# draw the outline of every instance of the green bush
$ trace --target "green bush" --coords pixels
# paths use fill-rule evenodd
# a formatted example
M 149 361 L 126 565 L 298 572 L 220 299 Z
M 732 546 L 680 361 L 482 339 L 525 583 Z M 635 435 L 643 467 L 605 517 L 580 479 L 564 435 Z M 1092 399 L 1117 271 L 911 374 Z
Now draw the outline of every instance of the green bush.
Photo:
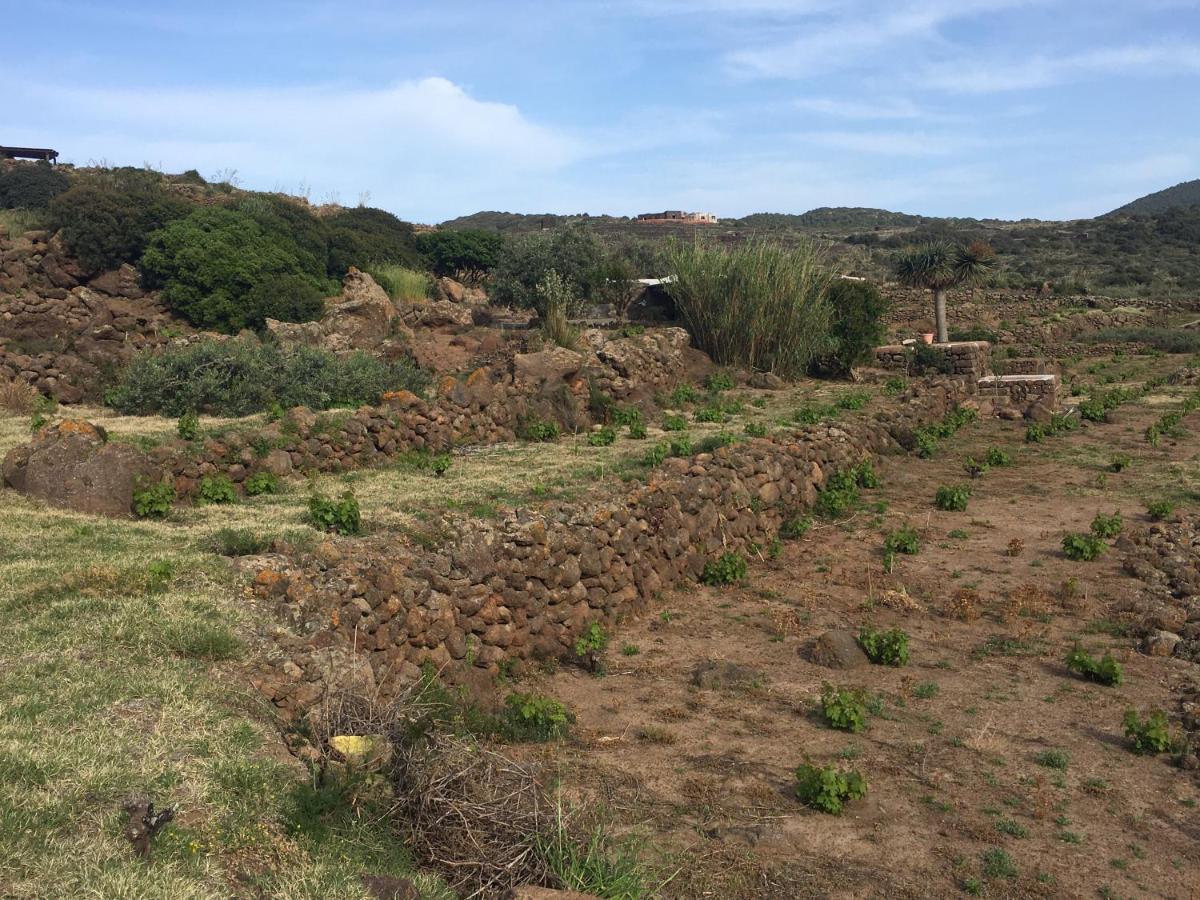
M 1119 473 L 1130 467 L 1132 463 L 1132 458 L 1126 454 L 1116 454 L 1111 459 L 1107 468 L 1113 472 Z
M 1118 511 L 1108 515 L 1098 512 L 1092 521 L 1090 528 L 1092 534 L 1099 538 L 1106 539 L 1114 538 L 1121 533 L 1123 526 L 1122 517 Z
M 795 772 L 795 792 L 798 799 L 806 805 L 833 815 L 841 814 L 846 802 L 864 797 L 869 789 L 865 778 L 856 771 L 842 771 L 832 765 L 819 768 L 810 764 L 802 764 Z
M 744 557 L 735 552 L 726 552 L 716 559 L 706 562 L 700 579 L 704 584 L 712 586 L 728 585 L 744 580 L 747 574 L 747 563 Z
M 1026 428 L 1025 441 L 1028 443 L 1041 443 L 1047 435 L 1045 427 L 1039 423 L 1032 423 Z
M 320 530 L 346 535 L 356 535 L 362 532 L 361 513 L 357 499 L 351 491 L 346 491 L 339 500 L 334 500 L 318 495 L 311 496 L 308 503 L 309 519 L 312 525 Z
M 561 429 L 557 422 L 537 420 L 530 420 L 523 425 L 522 436 L 528 440 L 538 442 L 550 442 L 558 439 L 561 433 Z
M 644 422 L 640 420 L 628 423 L 628 436 L 632 439 L 645 439 L 648 433 L 647 428 Z
M 330 278 L 341 279 L 351 266 L 364 270 L 389 263 L 397 264 L 413 269 L 424 269 L 424 261 L 417 247 L 413 227 L 387 211 L 366 207 L 343 208 L 334 215 L 323 220 L 327 244 L 327 256 L 323 259 L 325 271 Z
M 199 419 L 195 412 L 189 411 L 180 416 L 177 423 L 177 433 L 180 439 L 191 442 L 198 439 L 200 431 Z
M 270 472 L 262 471 L 249 475 L 245 480 L 243 485 L 246 496 L 254 496 L 275 494 L 280 492 L 282 486 L 279 477 Z
M 901 628 L 895 627 L 886 631 L 877 630 L 865 625 L 860 631 L 858 642 L 865 654 L 872 663 L 897 667 L 905 666 L 909 659 L 908 636 Z
M 723 391 L 732 390 L 735 386 L 735 381 L 732 375 L 727 372 L 712 372 L 706 378 L 704 384 L 706 389 L 713 393 L 718 393 Z
M 843 394 L 836 399 L 834 405 L 837 409 L 851 411 L 863 409 L 869 402 L 870 396 L 867 392 L 861 391 L 853 391 L 848 393 Z
M 615 443 L 617 435 L 615 430 L 610 426 L 601 426 L 603 427 L 589 433 L 587 439 L 588 445 L 596 447 L 605 446 L 609 446 Z
M 41 161 L 31 164 L 23 164 L 0 170 L 0 209 L 21 209 L 39 210 L 46 209 L 54 198 L 70 188 L 70 179 L 64 172 L 45 162 Z
M 671 406 L 678 407 L 697 402 L 701 396 L 694 386 L 688 384 L 683 384 L 676 387 L 667 398 Z
M 566 735 L 575 718 L 560 701 L 536 694 L 514 692 L 506 696 L 502 732 L 510 740 L 545 742 L 560 739 Z
M 798 539 L 804 536 L 813 525 L 813 519 L 806 517 L 794 517 L 796 518 L 785 519 L 780 528 L 779 533 L 782 538 L 792 540 Z
M 891 572 L 895 554 L 900 553 L 908 555 L 914 555 L 919 553 L 920 547 L 919 537 L 916 531 L 907 525 L 888 534 L 885 539 L 883 548 L 884 552 L 885 570 Z
M 236 502 L 237 498 L 236 490 L 229 476 L 222 474 L 214 474 L 202 477 L 198 485 L 197 496 L 199 502 L 203 504 L 228 504 Z
M 155 484 L 137 486 L 133 492 L 133 512 L 139 518 L 164 518 L 169 514 L 176 495 L 174 485 L 169 479 L 165 479 Z
M 970 486 L 964 485 L 957 485 L 955 486 L 940 486 L 937 490 L 935 496 L 935 506 L 940 510 L 961 512 L 967 509 L 971 492 Z
M 706 406 L 696 411 L 693 415 L 694 421 L 698 423 L 723 423 L 727 421 L 729 417 L 720 406 Z
M 1007 452 L 1000 448 L 996 447 L 991 447 L 987 450 L 985 461 L 988 466 L 997 467 L 1003 466 L 1011 464 L 1011 457 Z
M 117 169 L 95 176 L 80 177 L 71 188 L 55 197 L 49 204 L 50 228 L 61 231 L 67 248 L 86 270 L 92 273 L 114 268 L 124 263 L 137 263 L 151 234 L 171 222 L 187 215 L 193 207 L 166 191 L 158 173 L 129 169 Z
M 238 209 L 212 207 L 199 209 L 151 235 L 141 261 L 142 279 L 148 287 L 161 288 L 164 301 L 174 312 L 200 328 L 234 333 L 244 328 L 262 328 L 267 318 L 299 322 L 320 318 L 324 311 L 323 295 L 333 292 L 321 269 L 316 271 L 302 248 L 286 235 L 268 231 L 250 214 Z
M 503 237 L 496 232 L 480 229 L 440 229 L 435 231 L 419 233 L 415 237 L 417 249 L 423 256 L 428 266 L 436 275 L 476 279 L 489 272 L 498 264 L 504 243 Z
M 177 348 L 138 353 L 105 399 L 121 413 L 139 415 L 182 415 L 195 411 L 225 416 L 238 417 L 279 407 L 306 406 L 316 410 L 378 402 L 382 392 L 404 389 L 422 393 L 429 377 L 409 361 L 385 363 L 363 352 L 342 356 L 311 347 L 285 351 L 274 344 L 239 341 L 200 341 Z
M 237 557 L 261 554 L 270 548 L 272 542 L 270 538 L 258 534 L 250 529 L 225 527 L 218 530 L 213 536 L 212 547 L 217 554 L 224 556 Z
M 965 472 L 973 478 L 978 478 L 987 472 L 990 467 L 988 463 L 977 460 L 973 457 L 969 457 L 964 460 L 963 467 Z
M 1151 710 L 1143 721 L 1135 709 L 1128 709 L 1124 715 L 1123 721 L 1126 737 L 1132 741 L 1134 752 L 1141 754 L 1153 754 L 1170 750 L 1172 743 L 1168 727 L 1169 723 L 1166 713 L 1161 710 Z
M 540 314 L 544 312 L 542 297 L 537 288 L 551 270 L 555 271 L 569 287 L 572 304 L 565 312 L 569 316 L 575 316 L 586 303 L 596 300 L 602 291 L 605 275 L 606 251 L 594 233 L 584 225 L 574 225 L 551 232 L 527 234 L 506 242 L 492 271 L 488 296 L 493 303 L 536 310 Z
M 822 715 L 827 725 L 836 729 L 857 733 L 863 731 L 866 727 L 868 714 L 866 700 L 862 692 L 836 688 L 828 683 L 824 683 L 820 701 Z
M 1106 546 L 1103 540 L 1094 534 L 1069 533 L 1062 539 L 1062 549 L 1067 558 L 1074 561 L 1092 561 L 1104 553 Z
M 673 242 L 668 249 L 668 267 L 676 279 L 667 287 L 682 320 L 697 346 L 721 365 L 735 365 L 793 378 L 802 375 L 814 358 L 834 349 L 830 330 L 831 310 L 827 294 L 833 279 L 818 251 L 811 244 L 792 248 L 752 240 L 732 247 Z
M 1069 756 L 1065 751 L 1057 749 L 1051 749 L 1037 754 L 1034 759 L 1037 764 L 1050 768 L 1060 770 L 1067 770 L 1069 763 Z
M 769 434 L 769 430 L 766 424 L 750 422 L 745 425 L 743 431 L 749 437 L 760 438 L 764 438 Z
M 890 308 L 890 303 L 875 286 L 869 282 L 835 279 L 828 288 L 827 297 L 831 308 L 830 329 L 833 347 L 814 360 L 813 368 L 817 373 L 841 377 L 849 375 L 853 367 L 869 362 L 873 357 L 874 348 L 882 344 L 886 335 L 885 317 Z M 905 386 L 901 381 L 900 390 Z
M 1161 521 L 1167 519 L 1174 513 L 1175 505 L 1171 501 L 1163 500 L 1150 502 L 1147 507 L 1147 511 L 1150 518 L 1157 521 Z
M 1088 680 L 1108 686 L 1116 686 L 1122 682 L 1123 674 L 1120 665 L 1108 652 L 1098 661 L 1083 649 L 1080 645 L 1076 644 L 1066 658 L 1065 664 L 1068 671 L 1079 675 Z
M 679 431 L 685 431 L 688 427 L 688 422 L 683 416 L 677 415 L 666 415 L 663 419 L 662 426 L 663 430 L 668 432 Z

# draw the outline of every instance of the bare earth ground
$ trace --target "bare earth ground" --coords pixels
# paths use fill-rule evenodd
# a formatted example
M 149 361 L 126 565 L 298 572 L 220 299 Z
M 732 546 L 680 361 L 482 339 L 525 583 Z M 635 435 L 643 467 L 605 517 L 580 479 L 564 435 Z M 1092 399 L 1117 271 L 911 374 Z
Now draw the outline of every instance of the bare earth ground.
M 861 511 L 849 522 L 819 525 L 773 560 L 758 560 L 741 588 L 690 587 L 665 597 L 660 615 L 623 627 L 614 637 L 604 678 L 568 668 L 543 678 L 537 688 L 566 702 L 579 715 L 575 741 L 566 752 L 574 777 L 600 786 L 621 818 L 690 854 L 666 891 L 679 897 L 917 897 L 961 895 L 964 886 L 992 897 L 1192 897 L 1200 895 L 1200 788 L 1194 775 L 1171 766 L 1166 756 L 1142 757 L 1129 752 L 1120 721 L 1126 707 L 1173 709 L 1172 693 L 1199 678 L 1193 663 L 1143 656 L 1120 631 L 1120 610 L 1143 586 L 1122 572 L 1118 550 L 1090 563 L 1068 561 L 1059 548 L 1064 531 L 1087 531 L 1095 512 L 1121 510 L 1127 531 L 1147 527 L 1146 498 L 1192 496 L 1200 487 L 1200 445 L 1191 434 L 1154 451 L 1141 435 L 1168 397 L 1120 408 L 1112 422 L 1026 446 L 1023 423 L 978 421 L 947 442 L 935 459 L 889 458 L 882 467 L 883 487 L 864 496 L 886 512 Z M 864 625 L 901 626 L 911 634 L 911 665 L 834 671 L 806 661 L 806 643 L 827 629 Z M 801 808 L 790 794 L 792 770 L 804 760 L 850 764 L 867 776 L 871 792 L 839 818 Z M 829 729 L 812 713 L 824 681 L 867 689 L 883 699 L 883 710 L 859 736 Z M 981 457 L 990 445 L 1010 450 L 1014 462 L 977 479 L 968 512 L 938 512 L 931 501 L 937 485 L 964 483 L 963 456 Z M 1125 684 L 1110 689 L 1068 675 L 1062 660 L 1076 638 L 1097 656 L 1109 648 L 1125 669 Z M 691 671 L 703 660 L 733 661 L 757 673 L 748 683 L 709 690 L 693 685 Z M 882 534 L 907 523 L 921 533 L 921 554 L 900 557 L 891 576 L 882 574 Z M 1010 854 L 1017 877 L 985 877 L 981 854 L 997 846 Z M 968 622 L 942 613 L 960 590 L 970 591 L 978 618 Z M 1036 763 L 1033 757 L 1052 748 L 1066 751 L 1070 762 L 1062 772 Z M 1119 474 L 1103 473 L 1113 453 L 1129 453 L 1134 466 Z M 1057 596 L 1064 580 L 1076 578 L 1081 598 L 1064 604 Z M 1005 555 L 1014 538 L 1025 544 L 1020 556 Z
M 1170 497 L 1193 510 L 1200 495 L 1200 445 L 1191 431 L 1153 450 L 1141 437 L 1145 426 L 1190 390 L 1175 388 L 1117 409 L 1111 422 L 1025 446 L 1023 423 L 978 421 L 944 442 L 935 458 L 890 457 L 882 464 L 883 485 L 847 523 L 818 523 L 804 538 L 752 563 L 746 585 L 718 590 L 696 586 L 665 596 L 652 615 L 614 633 L 604 678 L 565 668 L 521 680 L 518 690 L 543 692 L 566 702 L 579 718 L 573 737 L 564 745 L 527 748 L 554 760 L 570 783 L 598 791 L 618 824 L 641 837 L 672 878 L 662 893 L 678 897 L 959 897 L 966 888 L 989 897 L 1186 897 L 1200 894 L 1196 776 L 1128 751 L 1119 720 L 1127 707 L 1172 709 L 1181 684 L 1197 680 L 1193 663 L 1142 656 L 1123 632 L 1125 601 L 1137 601 L 1141 584 L 1122 573 L 1116 549 L 1093 563 L 1068 562 L 1058 549 L 1064 530 L 1085 531 L 1096 511 L 1122 510 L 1127 533 L 1146 526 L 1145 500 Z M 284 752 L 268 710 L 241 673 L 271 622 L 245 601 L 243 570 L 213 553 L 214 534 L 229 525 L 288 540 L 316 534 L 303 523 L 308 486 L 294 481 L 285 493 L 224 507 L 180 508 L 164 523 L 107 521 L 51 509 L 7 490 L 0 496 L 0 895 L 119 897 L 366 897 L 360 873 L 407 874 L 413 865 L 384 823 L 313 807 L 302 768 Z M 609 490 L 648 441 L 593 448 L 577 435 L 557 444 L 504 446 L 458 455 L 445 480 L 399 466 L 318 478 L 313 487 L 331 495 L 353 486 L 375 539 L 430 540 L 441 514 L 487 518 L 506 508 Z M 806 644 L 825 629 L 865 624 L 903 626 L 913 636 L 910 666 L 832 671 L 806 661 Z M 871 788 L 840 819 L 807 810 L 790 796 L 791 770 L 805 759 L 857 767 Z M 121 835 L 120 799 L 136 792 L 181 805 L 178 822 L 160 836 L 150 863 L 134 861 Z M 883 701 L 864 734 L 827 730 L 811 712 L 823 681 L 869 689 Z M 739 434 L 747 420 L 774 425 L 802 403 L 844 395 L 849 387 L 807 384 L 763 397 L 726 425 L 690 425 L 693 439 L 724 428 Z M 937 485 L 966 482 L 961 460 L 991 446 L 1008 448 L 1014 463 L 976 479 L 968 512 L 937 512 L 931 501 Z M 1077 636 L 1094 653 L 1110 648 L 1125 667 L 1126 683 L 1108 689 L 1067 676 L 1061 661 Z M 702 689 L 691 685 L 692 669 L 704 659 L 741 662 L 755 673 L 741 686 Z M 908 522 L 920 531 L 922 551 L 882 573 L 882 535 Z M 121 441 L 173 433 L 174 421 L 111 417 L 89 409 Z M 1180 366 L 1178 357 L 1111 364 L 1136 380 Z M 995 847 L 1011 856 L 1017 876 L 986 875 L 981 855 Z M 0 452 L 28 438 L 25 419 L 2 419 Z M 942 613 L 960 589 L 976 593 L 967 621 Z M 1035 755 L 1051 748 L 1068 753 L 1065 771 L 1036 764 Z M 1103 472 L 1113 453 L 1129 453 L 1134 465 L 1120 474 Z M 1075 577 L 1084 600 L 1059 601 L 1059 586 Z M 1020 556 L 1004 555 L 1014 537 L 1025 544 Z

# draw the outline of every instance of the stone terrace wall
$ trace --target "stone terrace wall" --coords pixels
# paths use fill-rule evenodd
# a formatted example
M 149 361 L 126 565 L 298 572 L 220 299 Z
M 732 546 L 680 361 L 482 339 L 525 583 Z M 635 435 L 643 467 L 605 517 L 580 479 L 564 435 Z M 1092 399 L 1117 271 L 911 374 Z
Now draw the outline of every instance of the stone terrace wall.
M 915 428 L 941 418 L 967 396 L 962 382 L 946 381 L 915 386 L 898 410 L 842 427 L 819 426 L 801 429 L 785 437 L 753 440 L 688 460 L 667 460 L 645 484 L 614 500 L 580 506 L 556 505 L 541 513 L 516 512 L 499 527 L 474 523 L 436 551 L 417 550 L 394 542 L 357 541 L 349 544 L 328 543 L 287 571 L 268 569 L 258 572 L 254 589 L 261 600 L 274 604 L 284 626 L 274 634 L 275 649 L 254 683 L 287 714 L 303 710 L 318 699 L 331 681 L 349 680 L 358 686 L 388 691 L 414 678 L 425 662 L 440 668 L 449 680 L 470 680 L 472 673 L 497 673 L 502 665 L 517 670 L 537 658 L 572 658 L 575 641 L 592 622 L 613 623 L 644 608 L 660 590 L 684 580 L 698 578 L 707 562 L 728 551 L 751 552 L 751 545 L 766 546 L 785 517 L 808 507 L 830 474 L 884 451 L 911 445 Z
M 991 372 L 991 356 L 990 343 L 986 341 L 966 341 L 960 342 L 934 343 L 928 347 L 949 357 L 953 366 L 953 374 L 975 380 Z M 903 345 L 889 345 L 875 348 L 875 364 L 881 368 L 908 372 L 912 361 L 915 347 L 910 348 Z
M 978 381 L 977 386 L 980 400 L 991 400 L 995 405 L 1029 409 L 1039 407 L 1047 413 L 1057 409 L 1058 405 L 1058 377 L 1053 374 L 1012 374 L 986 376 Z

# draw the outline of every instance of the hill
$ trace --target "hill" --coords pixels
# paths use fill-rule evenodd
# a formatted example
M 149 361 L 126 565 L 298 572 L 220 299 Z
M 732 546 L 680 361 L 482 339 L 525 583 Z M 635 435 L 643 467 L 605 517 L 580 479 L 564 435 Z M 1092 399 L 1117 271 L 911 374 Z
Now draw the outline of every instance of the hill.
M 1195 179 L 1146 195 L 1112 211 L 1106 216 L 1114 216 L 1124 214 L 1153 214 L 1176 208 L 1200 205 L 1200 179 Z
M 873 208 L 841 207 L 820 207 L 800 214 L 756 213 L 731 221 L 737 226 L 753 228 L 792 228 L 805 229 L 854 230 L 874 228 L 912 227 L 932 221 L 929 217 Z

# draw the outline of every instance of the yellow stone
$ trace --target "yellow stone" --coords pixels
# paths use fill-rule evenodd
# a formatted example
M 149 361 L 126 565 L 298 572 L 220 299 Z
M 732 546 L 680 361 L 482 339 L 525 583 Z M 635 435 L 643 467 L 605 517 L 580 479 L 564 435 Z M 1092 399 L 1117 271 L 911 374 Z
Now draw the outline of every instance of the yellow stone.
M 377 768 L 390 760 L 391 746 L 383 735 L 338 735 L 330 738 L 330 745 L 351 767 L 363 769 Z

